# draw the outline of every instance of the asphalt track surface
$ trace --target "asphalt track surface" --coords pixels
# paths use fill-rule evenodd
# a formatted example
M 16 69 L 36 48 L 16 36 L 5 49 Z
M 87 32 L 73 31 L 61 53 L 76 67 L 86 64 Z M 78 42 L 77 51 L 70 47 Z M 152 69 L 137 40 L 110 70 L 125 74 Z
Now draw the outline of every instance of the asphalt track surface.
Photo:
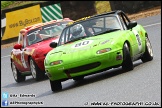
M 140 60 L 134 62 L 134 66 L 135 66 L 134 70 L 127 72 L 123 72 L 121 68 L 113 69 L 100 73 L 88 76 L 86 76 L 84 80 L 79 82 L 76 82 L 71 79 L 64 82 L 62 82 L 63 90 L 58 92 L 52 92 L 50 86 L 48 78 L 42 81 L 37 82 L 30 76 L 27 77 L 25 82 L 20 83 L 16 83 L 13 77 L 12 72 L 10 66 L 10 52 L 13 48 L 2 49 L 1 52 L 1 94 L 5 92 L 9 93 L 8 99 L 9 105 L 7 106 L 14 107 L 31 107 L 35 106 L 40 107 L 99 107 L 104 107 L 133 106 L 137 107 L 143 106 L 147 107 L 148 106 L 152 107 L 154 106 L 158 107 L 161 106 L 161 14 L 156 16 L 149 17 L 137 20 L 137 22 L 143 25 L 148 32 L 149 36 L 153 49 L 154 56 L 153 61 L 144 63 Z M 23 95 L 24 94 L 28 94 L 33 96 L 30 97 L 19 97 Z M 2 100 L 6 100 L 1 97 L 1 105 L 2 107 Z M 18 97 L 10 97 L 14 95 Z M 14 101 L 15 105 L 11 105 Z

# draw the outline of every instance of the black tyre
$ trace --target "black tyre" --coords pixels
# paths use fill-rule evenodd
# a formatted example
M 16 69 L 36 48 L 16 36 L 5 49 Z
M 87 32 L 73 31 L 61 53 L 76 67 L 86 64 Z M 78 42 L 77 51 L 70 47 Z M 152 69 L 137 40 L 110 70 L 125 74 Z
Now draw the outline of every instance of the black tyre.
M 15 62 L 11 62 L 11 69 L 12 67 L 13 76 L 16 82 L 19 82 L 17 83 L 25 81 L 26 77 L 26 76 L 21 75 L 21 74 L 17 68 L 16 67 L 14 63 Z
M 77 76 L 79 77 L 74 77 L 73 80 L 76 81 L 80 81 L 84 79 L 84 76 Z
M 41 79 L 45 78 L 45 72 L 40 69 L 32 58 L 30 58 L 29 62 L 30 60 L 30 69 L 33 77 L 36 81 L 43 80 Z
M 146 37 L 146 45 L 145 52 L 141 58 L 142 62 L 145 62 L 153 60 L 153 50 L 150 42 L 148 37 Z
M 125 43 L 123 47 L 123 58 L 122 69 L 126 71 L 134 70 L 132 69 L 134 68 L 133 64 L 130 54 L 129 48 L 127 43 Z
M 51 81 L 50 79 L 51 90 L 54 92 L 62 90 L 62 86 L 61 81 L 57 80 L 58 81 Z

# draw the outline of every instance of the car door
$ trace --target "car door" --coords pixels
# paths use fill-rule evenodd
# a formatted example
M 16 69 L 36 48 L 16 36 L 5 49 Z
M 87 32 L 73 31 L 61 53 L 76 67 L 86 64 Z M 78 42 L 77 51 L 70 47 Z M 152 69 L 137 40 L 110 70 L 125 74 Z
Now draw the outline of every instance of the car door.
M 128 17 L 123 13 L 121 13 L 120 17 L 122 18 L 120 18 L 124 29 L 128 31 L 129 33 L 130 44 L 132 48 L 131 47 L 132 51 L 132 56 L 134 56 L 134 57 L 138 55 L 142 50 L 142 38 L 141 40 L 142 37 L 138 29 L 137 30 L 137 26 L 132 28 L 133 29 L 129 29 L 128 26 L 128 25 L 130 21 Z
M 25 71 L 30 71 L 30 69 L 28 59 L 29 54 L 26 52 L 28 51 L 27 44 L 27 37 L 25 34 L 23 37 L 23 47 L 21 51 L 21 57 L 22 67 L 23 65 L 22 69 Z
M 21 50 L 23 49 L 15 49 L 15 48 L 12 50 L 11 57 L 13 59 L 14 63 L 18 70 L 23 71 L 23 66 L 21 60 L 21 55 L 22 51 Z M 23 36 L 22 38 L 21 33 L 18 38 L 18 44 L 24 45 L 23 44 L 23 38 L 22 40 Z
M 29 70 L 27 65 L 25 61 L 26 61 L 25 56 L 25 50 L 26 46 L 25 42 L 26 44 L 25 37 L 25 36 L 21 34 L 20 34 L 19 38 L 18 43 L 22 45 L 22 48 L 20 49 L 13 49 L 15 50 L 14 53 L 14 54 L 17 59 L 17 63 L 16 64 L 18 68 L 21 72 L 24 72 Z

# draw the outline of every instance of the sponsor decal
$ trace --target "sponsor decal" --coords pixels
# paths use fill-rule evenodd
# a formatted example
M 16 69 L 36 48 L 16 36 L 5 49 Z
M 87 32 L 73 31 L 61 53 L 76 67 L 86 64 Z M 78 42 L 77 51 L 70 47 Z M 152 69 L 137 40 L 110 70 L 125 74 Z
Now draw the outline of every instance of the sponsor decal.
M 71 48 L 78 48 L 86 46 L 92 43 L 94 41 L 92 40 L 85 40 L 80 42 L 79 42 L 73 45 Z

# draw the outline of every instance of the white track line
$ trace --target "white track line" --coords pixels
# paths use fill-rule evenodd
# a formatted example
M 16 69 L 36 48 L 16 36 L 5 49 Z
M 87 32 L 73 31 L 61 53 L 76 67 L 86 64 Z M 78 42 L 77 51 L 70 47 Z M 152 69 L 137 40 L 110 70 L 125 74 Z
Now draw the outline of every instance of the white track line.
M 161 23 L 156 23 L 144 26 L 142 27 L 147 27 L 157 25 L 162 23 L 160 22 Z M 9 57 L 11 55 L 9 55 L 1 57 L 2 58 Z
M 162 23 L 160 22 L 161 23 L 156 23 L 144 26 L 142 27 L 147 27 L 157 25 Z
M 9 57 L 11 55 L 9 55 L 1 57 L 2 58 Z

